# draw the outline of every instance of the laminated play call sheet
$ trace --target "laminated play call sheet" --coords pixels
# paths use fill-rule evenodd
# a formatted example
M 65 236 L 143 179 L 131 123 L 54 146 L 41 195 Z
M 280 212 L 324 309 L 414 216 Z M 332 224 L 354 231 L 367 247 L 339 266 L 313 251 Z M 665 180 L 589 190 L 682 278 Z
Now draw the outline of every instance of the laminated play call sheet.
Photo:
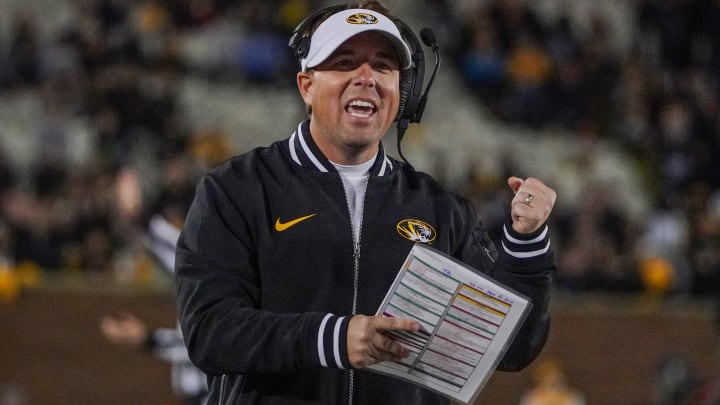
M 368 367 L 372 370 L 412 382 L 466 404 L 473 402 L 495 369 L 531 307 L 527 298 L 449 256 L 426 245 L 416 244 L 411 250 L 378 311 L 378 315 L 418 320 L 422 327 L 420 332 L 393 332 L 388 335 L 410 349 L 410 355 L 401 362 L 384 362 Z

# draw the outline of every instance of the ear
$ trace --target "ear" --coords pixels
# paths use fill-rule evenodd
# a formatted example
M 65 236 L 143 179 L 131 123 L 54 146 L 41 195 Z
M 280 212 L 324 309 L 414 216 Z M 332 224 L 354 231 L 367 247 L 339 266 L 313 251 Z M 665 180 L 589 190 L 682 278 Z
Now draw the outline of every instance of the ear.
M 313 89 L 313 78 L 312 73 L 302 71 L 297 73 L 297 84 L 300 94 L 304 101 L 307 106 L 311 106 L 312 102 Z

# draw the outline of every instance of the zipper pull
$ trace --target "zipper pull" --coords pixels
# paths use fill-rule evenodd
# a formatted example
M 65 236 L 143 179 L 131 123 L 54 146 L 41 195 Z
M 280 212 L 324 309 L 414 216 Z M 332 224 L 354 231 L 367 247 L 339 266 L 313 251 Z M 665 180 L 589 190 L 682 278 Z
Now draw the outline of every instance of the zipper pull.
M 360 244 L 359 242 L 355 242 L 354 245 L 354 249 L 353 256 L 356 260 L 360 258 Z
M 495 263 L 495 260 L 491 253 L 487 247 L 483 246 L 482 249 L 487 256 L 490 260 L 491 262 Z

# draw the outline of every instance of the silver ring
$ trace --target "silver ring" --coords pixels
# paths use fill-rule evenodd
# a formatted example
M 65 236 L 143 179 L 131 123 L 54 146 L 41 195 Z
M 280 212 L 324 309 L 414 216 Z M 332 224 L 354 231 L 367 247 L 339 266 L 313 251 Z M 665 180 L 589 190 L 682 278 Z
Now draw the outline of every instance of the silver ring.
M 533 201 L 534 197 L 532 194 L 528 194 L 528 195 L 524 201 L 525 204 L 529 206 L 530 206 L 531 202 Z

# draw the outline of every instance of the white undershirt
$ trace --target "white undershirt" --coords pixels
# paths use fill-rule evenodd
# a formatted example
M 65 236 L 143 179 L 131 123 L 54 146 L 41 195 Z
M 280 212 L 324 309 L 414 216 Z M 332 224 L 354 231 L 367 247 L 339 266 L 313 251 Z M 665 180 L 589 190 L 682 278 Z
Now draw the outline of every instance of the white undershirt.
M 362 216 L 366 187 L 368 181 L 370 169 L 375 161 L 375 157 L 366 162 L 356 165 L 342 165 L 331 162 L 335 167 L 339 173 L 343 183 L 347 199 L 348 207 L 351 214 L 351 222 L 353 233 L 354 242 L 358 243 L 360 239 L 360 226 L 362 222 Z

